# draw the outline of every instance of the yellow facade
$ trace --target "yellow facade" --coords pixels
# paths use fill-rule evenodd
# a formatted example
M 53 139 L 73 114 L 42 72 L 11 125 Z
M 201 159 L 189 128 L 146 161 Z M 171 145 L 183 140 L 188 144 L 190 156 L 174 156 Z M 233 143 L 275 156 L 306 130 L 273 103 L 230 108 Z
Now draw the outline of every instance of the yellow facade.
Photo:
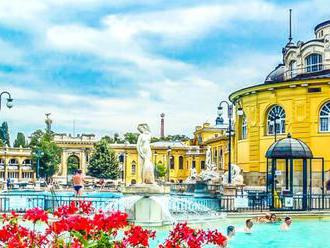
M 35 177 L 35 173 L 32 167 L 31 154 L 31 150 L 27 148 L 17 148 L 3 147 L 0 151 L 0 179 L 9 178 L 15 181 L 21 181 L 28 182 L 33 181 Z
M 268 134 L 268 125 L 267 120 L 270 109 L 274 106 L 281 106 L 285 112 L 285 130 L 283 134 L 277 134 L 277 139 L 284 138 L 289 133 L 295 138 L 300 139 L 310 147 L 315 157 L 325 157 L 325 170 L 330 170 L 330 150 L 327 145 L 330 143 L 330 132 L 320 132 L 320 111 L 323 105 L 330 100 L 330 90 L 329 79 L 311 79 L 313 80 L 293 81 L 284 82 L 273 84 L 267 84 L 259 85 L 238 91 L 232 94 L 229 98 L 236 103 L 236 107 L 242 107 L 247 121 L 247 137 L 242 139 L 242 120 L 243 116 L 236 116 L 236 120 L 235 129 L 237 134 L 235 137 L 235 148 L 236 152 L 235 161 L 245 172 L 266 172 L 266 163 L 265 154 L 267 150 L 274 141 L 274 134 Z M 320 165 L 314 165 L 314 171 L 320 171 Z M 316 88 L 319 90 L 311 90 Z
M 153 164 L 164 164 L 169 172 L 164 178 L 166 181 L 177 182 L 183 182 L 190 174 L 191 168 L 195 167 L 199 174 L 205 163 L 205 149 L 195 146 L 187 145 L 180 142 L 157 142 L 151 144 Z M 137 152 L 136 145 L 132 144 L 112 144 L 111 146 L 117 154 L 124 170 L 123 173 L 125 180 L 124 180 L 126 184 L 142 183 L 141 176 L 141 163 Z

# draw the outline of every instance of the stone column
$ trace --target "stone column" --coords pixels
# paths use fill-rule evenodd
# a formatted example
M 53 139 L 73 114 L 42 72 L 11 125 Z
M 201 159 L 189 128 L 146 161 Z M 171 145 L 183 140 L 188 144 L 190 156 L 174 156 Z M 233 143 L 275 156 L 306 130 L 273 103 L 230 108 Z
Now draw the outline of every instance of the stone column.
M 61 165 L 60 163 L 61 169 L 60 169 L 61 171 L 61 175 L 59 176 L 65 176 L 63 177 L 67 176 L 67 153 L 63 151 L 62 153 L 61 160 Z

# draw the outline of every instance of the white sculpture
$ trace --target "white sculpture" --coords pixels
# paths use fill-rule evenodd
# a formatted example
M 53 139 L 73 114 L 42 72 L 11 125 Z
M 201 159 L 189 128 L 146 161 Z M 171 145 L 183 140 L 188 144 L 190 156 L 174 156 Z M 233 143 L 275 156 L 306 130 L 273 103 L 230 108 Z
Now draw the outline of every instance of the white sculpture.
M 190 176 L 183 182 L 186 183 L 196 183 L 197 177 L 198 179 L 198 174 L 196 168 L 191 168 L 190 171 Z
M 231 184 L 236 185 L 242 185 L 244 182 L 243 175 L 241 175 L 242 170 L 241 169 L 238 165 L 234 164 L 231 164 Z M 228 184 L 228 171 L 224 173 L 223 178 L 223 182 L 224 184 Z
M 202 181 L 214 180 L 218 180 L 220 178 L 220 174 L 217 172 L 217 168 L 215 164 L 213 162 L 212 164 L 212 159 L 211 148 L 209 145 L 206 151 L 206 170 L 202 171 L 202 172 L 200 175 Z
M 154 166 L 151 159 L 152 159 L 152 153 L 150 145 L 151 135 L 151 133 L 148 125 L 146 124 L 139 124 L 137 128 L 140 133 L 137 143 L 137 150 L 142 163 L 141 171 L 142 183 L 148 184 L 152 184 L 155 182 L 154 177 Z

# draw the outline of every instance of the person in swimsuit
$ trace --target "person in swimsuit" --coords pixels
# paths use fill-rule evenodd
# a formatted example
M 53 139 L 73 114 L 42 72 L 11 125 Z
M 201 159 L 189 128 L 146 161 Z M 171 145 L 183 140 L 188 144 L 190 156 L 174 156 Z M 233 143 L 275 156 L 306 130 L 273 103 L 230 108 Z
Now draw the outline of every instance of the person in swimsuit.
M 80 170 L 77 170 L 75 174 L 72 178 L 73 182 L 73 186 L 77 196 L 78 196 L 82 195 L 82 191 L 84 178 L 82 174 L 82 170 L 78 169 Z

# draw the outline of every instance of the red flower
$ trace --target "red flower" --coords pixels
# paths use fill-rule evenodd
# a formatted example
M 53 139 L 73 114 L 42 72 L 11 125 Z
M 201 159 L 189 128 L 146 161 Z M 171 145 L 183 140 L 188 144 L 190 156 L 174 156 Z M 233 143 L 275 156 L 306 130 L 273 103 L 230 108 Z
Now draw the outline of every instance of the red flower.
M 36 221 L 41 221 L 47 223 L 48 221 L 48 212 L 43 210 L 43 209 L 37 207 L 32 209 L 27 210 L 24 216 L 23 215 L 23 219 L 32 221 L 34 223 L 38 222 Z
M 144 229 L 140 226 L 132 226 L 129 230 L 124 232 L 125 236 L 123 243 L 126 244 L 128 244 L 133 247 L 138 247 L 141 245 L 144 247 L 149 247 L 149 240 L 150 238 L 154 239 L 155 237 L 155 231 L 152 231 Z

